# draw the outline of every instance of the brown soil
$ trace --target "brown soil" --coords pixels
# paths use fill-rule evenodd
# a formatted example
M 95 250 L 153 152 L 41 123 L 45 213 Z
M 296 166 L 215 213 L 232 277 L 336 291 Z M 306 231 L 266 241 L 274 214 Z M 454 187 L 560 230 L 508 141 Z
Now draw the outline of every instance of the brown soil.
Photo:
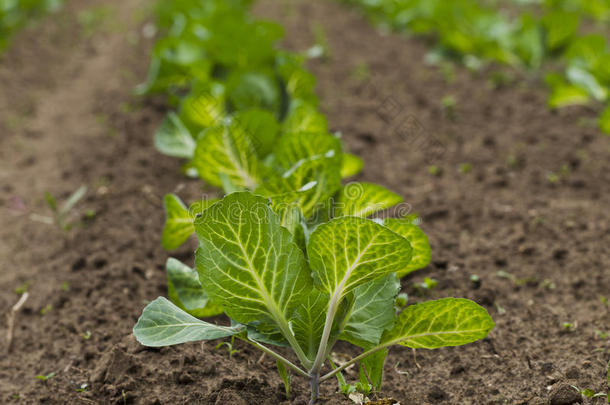
M 551 113 L 545 107 L 545 89 L 531 81 L 492 91 L 486 77 L 457 69 L 455 81 L 448 83 L 439 70 L 423 63 L 426 45 L 418 40 L 378 33 L 356 13 L 329 0 L 284 2 L 267 0 L 256 6 L 257 14 L 281 21 L 287 29 L 286 47 L 301 51 L 313 45 L 312 24 L 317 21 L 327 33 L 332 57 L 310 63 L 319 80 L 319 93 L 333 129 L 342 132 L 349 149 L 364 158 L 366 166 L 359 179 L 379 182 L 404 195 L 413 210 L 419 213 L 433 246 L 433 264 L 402 282 L 412 301 L 448 296 L 469 297 L 486 306 L 498 324 L 488 339 L 466 347 L 417 352 L 416 360 L 406 347 L 391 350 L 381 397 L 392 397 L 404 404 L 601 404 L 607 400 L 574 398 L 569 384 L 606 393 L 606 365 L 610 356 L 610 311 L 599 297 L 610 298 L 610 142 L 589 124 L 596 112 L 577 107 Z M 180 175 L 180 162 L 159 155 L 152 147 L 152 134 L 167 108 L 161 102 L 136 100 L 130 91 L 145 75 L 151 41 L 142 38 L 146 0 L 113 1 L 109 18 L 87 37 L 76 19 L 83 10 L 95 10 L 108 2 L 87 0 L 70 3 L 61 13 L 20 34 L 0 62 L 0 200 L 1 238 L 0 307 L 5 314 L 18 298 L 13 289 L 29 281 L 30 296 L 17 318 L 12 351 L 6 355 L 3 323 L 0 364 L 0 403 L 273 404 L 283 402 L 283 388 L 270 359 L 241 344 L 232 360 L 211 342 L 153 350 L 140 347 L 129 333 L 146 302 L 166 292 L 164 264 L 168 254 L 161 249 L 159 240 L 163 219 L 161 196 L 174 191 L 189 200 L 203 192 L 199 183 Z M 96 215 L 67 232 L 31 219 L 31 214 L 49 215 L 42 197 L 46 190 L 62 200 L 84 183 L 90 191 L 75 211 L 94 210 Z M 328 404 L 346 403 L 333 382 L 322 386 Z M 295 403 L 306 404 L 308 387 L 304 380 L 294 377 Z M 440 281 L 425 297 L 413 287 L 426 276 Z M 450 94 L 458 101 L 453 114 L 443 109 L 440 100 Z M 172 254 L 190 262 L 192 245 Z M 46 383 L 34 377 L 56 372 Z M 436 165 L 442 174 L 430 175 L 428 166 Z M 478 288 L 469 279 L 476 274 L 481 278 Z M 365 65 L 371 75 L 355 75 Z M 352 349 L 342 346 L 336 352 L 352 354 Z M 463 163 L 471 164 L 471 171 L 459 169 Z

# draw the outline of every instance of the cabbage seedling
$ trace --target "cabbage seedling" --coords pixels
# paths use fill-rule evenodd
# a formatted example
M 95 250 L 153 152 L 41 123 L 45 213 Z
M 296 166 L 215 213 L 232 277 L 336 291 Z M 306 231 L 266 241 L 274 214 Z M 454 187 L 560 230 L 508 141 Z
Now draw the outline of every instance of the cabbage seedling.
M 430 349 L 467 344 L 486 337 L 495 324 L 484 308 L 467 299 L 447 298 L 409 306 L 397 315 L 394 303 L 399 287 L 396 273 L 406 270 L 412 260 L 414 250 L 409 240 L 382 223 L 357 216 L 341 216 L 320 224 L 308 235 L 305 246 L 299 243 L 297 237 L 282 225 L 282 217 L 274 209 L 268 198 L 245 192 L 234 192 L 199 213 L 193 223 L 199 244 L 196 254 L 196 270 L 201 284 L 212 301 L 232 320 L 228 326 L 214 324 L 197 319 L 161 296 L 148 305 L 134 328 L 134 334 L 141 344 L 154 347 L 234 336 L 264 351 L 293 372 L 309 380 L 311 388 L 311 404 L 315 403 L 319 395 L 319 385 L 353 364 L 365 365 L 367 373 L 379 383 L 388 349 L 395 345 Z M 329 369 L 329 357 L 333 347 L 341 339 L 362 348 L 362 353 L 338 367 Z M 269 346 L 291 349 L 298 361 L 273 349 Z

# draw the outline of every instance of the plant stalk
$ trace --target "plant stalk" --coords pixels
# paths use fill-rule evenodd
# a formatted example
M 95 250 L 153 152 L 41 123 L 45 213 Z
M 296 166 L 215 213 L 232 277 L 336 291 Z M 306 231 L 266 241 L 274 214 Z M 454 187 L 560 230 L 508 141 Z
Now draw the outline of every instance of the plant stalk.
M 332 326 L 338 306 L 340 294 L 335 293 L 331 298 L 326 316 L 325 324 L 318 351 L 312 367 L 309 373 L 313 376 L 315 375 L 319 376 L 323 364 L 327 354 L 326 352 Z M 316 385 L 318 382 L 316 378 Z
M 280 361 L 290 368 L 294 370 L 298 374 L 304 377 L 310 377 L 310 375 L 299 367 L 290 361 L 274 351 L 259 343 L 250 339 L 237 336 L 242 340 L 253 345 L 276 359 L 276 360 Z
M 310 376 L 311 397 L 310 400 L 309 405 L 314 405 L 316 402 L 319 396 L 319 379 L 320 377 L 319 372 L 318 374 L 314 374 Z
M 362 359 L 378 351 L 386 348 L 392 345 L 392 341 L 388 343 L 384 344 L 364 352 L 326 374 L 319 378 L 319 382 L 322 382 L 332 377 L 337 373 L 343 370 Z

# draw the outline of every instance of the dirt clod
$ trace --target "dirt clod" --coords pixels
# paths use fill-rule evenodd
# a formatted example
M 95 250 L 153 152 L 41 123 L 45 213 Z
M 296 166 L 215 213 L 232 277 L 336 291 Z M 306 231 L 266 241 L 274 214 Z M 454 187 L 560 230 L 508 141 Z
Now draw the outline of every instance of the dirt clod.
M 554 386 L 549 394 L 550 401 L 550 405 L 570 405 L 579 403 L 582 399 L 581 395 L 572 387 L 568 384 L 564 383 L 559 383 Z

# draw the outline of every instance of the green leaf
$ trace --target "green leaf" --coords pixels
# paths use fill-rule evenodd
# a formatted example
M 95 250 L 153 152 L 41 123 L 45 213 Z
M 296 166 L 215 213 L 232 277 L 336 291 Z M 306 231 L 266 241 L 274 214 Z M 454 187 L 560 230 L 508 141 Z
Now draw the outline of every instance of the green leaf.
M 278 373 L 283 382 L 285 389 L 286 398 L 290 400 L 291 382 L 291 375 L 289 374 L 285 364 L 281 361 L 277 359 L 276 364 L 278 371 Z
M 223 180 L 221 174 L 226 176 L 226 180 L 232 185 L 249 189 L 255 189 L 260 180 L 260 164 L 254 147 L 250 139 L 243 132 L 229 126 L 222 125 L 205 130 L 198 139 L 193 162 L 201 178 L 213 185 L 219 187 L 223 187 Z
M 181 158 L 192 159 L 195 148 L 195 142 L 188 129 L 185 127 L 176 113 L 170 112 L 165 119 L 155 134 L 155 147 L 162 153 L 171 156 Z
M 495 325 L 487 310 L 470 300 L 455 298 L 446 298 L 408 306 L 399 316 L 393 329 L 385 333 L 382 339 L 383 345 L 398 344 L 416 349 L 421 348 L 432 349 L 449 346 L 457 346 L 467 344 L 486 337 Z
M 273 152 L 276 165 L 284 172 L 294 171 L 299 166 L 308 161 L 318 160 L 322 160 L 339 167 L 342 160 L 342 149 L 339 139 L 326 133 L 312 133 L 295 132 L 285 134 L 281 137 Z
M 288 133 L 297 133 L 301 132 L 312 133 L 328 133 L 328 123 L 325 116 L 319 112 L 317 110 L 314 106 L 306 103 L 298 103 L 292 107 L 283 124 L 283 132 Z
M 563 46 L 577 33 L 580 23 L 580 19 L 577 13 L 569 12 L 562 10 L 552 10 L 541 18 L 543 26 L 546 31 L 546 42 L 549 49 L 554 50 Z
M 267 196 L 281 195 L 287 193 L 294 193 L 295 201 L 301 210 L 305 218 L 310 218 L 339 189 L 341 181 L 339 171 L 341 159 L 341 146 L 339 141 L 336 137 L 323 133 L 291 133 L 282 136 L 273 154 L 274 158 L 273 164 L 274 168 L 261 188 L 257 191 Z
M 133 331 L 136 338 L 143 346 L 157 347 L 173 345 L 188 342 L 204 340 L 213 340 L 238 334 L 246 328 L 242 324 L 231 327 L 216 325 L 202 321 L 188 314 L 165 298 L 159 297 L 146 306 Z
M 415 218 L 412 216 L 401 218 L 402 219 L 388 218 L 384 220 L 384 225 L 391 230 L 407 239 L 410 243 L 413 250 L 411 261 L 402 269 L 397 272 L 399 278 L 404 276 L 412 272 L 426 267 L 431 262 L 431 250 L 428 238 L 422 230 L 414 222 Z
M 228 98 L 233 108 L 238 111 L 245 110 L 251 108 L 260 108 L 267 109 L 271 111 L 278 111 L 280 103 L 280 91 L 275 78 L 272 73 L 256 72 L 247 71 L 246 73 L 236 72 L 229 77 L 227 86 Z
M 365 217 L 403 202 L 403 198 L 396 194 L 379 185 L 371 183 L 367 183 L 353 182 L 343 187 L 338 197 L 335 207 L 335 216 L 344 216 L 348 215 Z
M 551 94 L 549 97 L 548 103 L 551 108 L 559 108 L 571 105 L 580 105 L 588 103 L 590 99 L 586 90 L 571 84 L 566 83 L 563 77 L 557 74 L 548 74 L 545 79 L 547 83 L 551 88 Z
M 75 190 L 65 202 L 62 206 L 59 212 L 62 215 L 68 214 L 74 207 L 85 195 L 88 189 L 87 185 L 83 185 L 76 190 Z
M 203 318 L 218 315 L 223 313 L 222 308 L 211 303 L 200 282 L 197 271 L 184 264 L 178 260 L 173 258 L 168 258 L 166 266 L 168 281 L 168 294 L 171 301 L 186 312 L 198 318 Z
M 360 365 L 361 370 L 366 370 L 366 374 L 376 391 L 380 391 L 383 379 L 383 370 L 388 353 L 388 349 L 382 349 L 368 356 L 361 360 Z
M 181 107 L 180 116 L 183 122 L 196 133 L 202 129 L 220 125 L 226 114 L 225 107 L 225 101 L 224 86 L 217 83 L 212 83 L 199 86 L 193 88 L 187 97 L 183 99 Z
M 244 133 L 249 137 L 260 158 L 263 158 L 269 154 L 275 145 L 276 140 L 279 133 L 280 126 L 275 117 L 271 112 L 260 109 L 252 109 L 239 112 L 233 117 L 234 127 L 241 128 Z
M 356 217 L 341 217 L 321 225 L 311 234 L 307 248 L 310 265 L 313 273 L 315 285 L 332 296 L 344 297 L 348 293 L 364 283 L 377 279 L 400 270 L 408 264 L 411 258 L 411 246 L 406 239 L 384 227 L 370 220 Z
M 313 360 L 317 353 L 324 327 L 326 314 L 328 309 L 329 295 L 313 288 L 303 303 L 298 307 L 293 320 L 292 328 L 298 341 L 308 358 Z
M 196 265 L 201 281 L 210 297 L 225 309 L 226 314 L 243 324 L 268 319 L 274 321 L 285 335 L 290 334 L 287 321 L 311 289 L 312 281 L 303 253 L 294 242 L 291 233 L 280 225 L 280 217 L 269 208 L 266 198 L 246 192 L 239 192 L 230 194 L 203 212 L 194 223 L 199 242 L 199 247 L 196 253 Z
M 173 194 L 166 194 L 164 197 L 164 207 L 166 215 L 166 220 L 162 234 L 162 245 L 164 249 L 169 250 L 175 249 L 182 245 L 194 233 L 193 218 L 184 204 L 179 197 Z
M 604 101 L 608 95 L 608 90 L 600 84 L 595 76 L 586 70 L 578 66 L 572 65 L 566 69 L 566 76 L 571 83 L 586 91 L 593 98 L 598 101 Z
M 53 212 L 57 212 L 58 209 L 56 200 L 49 192 L 45 192 L 44 194 L 44 198 L 47 205 Z
M 363 163 L 362 159 L 355 155 L 348 153 L 343 153 L 343 159 L 341 167 L 341 178 L 347 178 L 356 175 L 360 173 L 363 167 Z
M 384 331 L 392 327 L 395 320 L 395 316 L 394 299 L 400 289 L 400 283 L 394 273 L 387 276 L 360 286 L 354 290 L 355 300 L 350 313 L 346 317 L 347 323 L 339 339 L 347 341 L 360 347 L 367 348 L 378 344 Z
M 295 239 L 295 242 L 300 246 L 305 247 L 303 226 L 304 216 L 298 204 L 299 194 L 298 192 L 285 193 L 277 196 L 270 197 L 272 210 L 280 216 L 280 224 L 291 232 Z

